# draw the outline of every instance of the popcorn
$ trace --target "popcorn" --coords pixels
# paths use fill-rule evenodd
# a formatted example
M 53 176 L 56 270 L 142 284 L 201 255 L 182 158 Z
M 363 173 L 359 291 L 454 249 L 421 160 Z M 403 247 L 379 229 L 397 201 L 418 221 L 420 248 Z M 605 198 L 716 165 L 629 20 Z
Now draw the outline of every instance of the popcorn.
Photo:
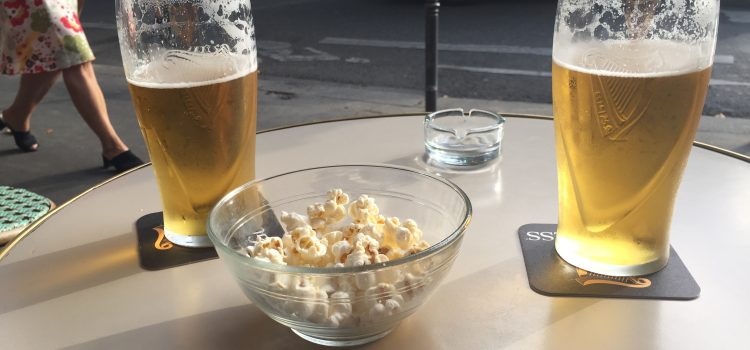
M 368 260 L 372 262 L 372 260 L 380 253 L 378 252 L 379 246 L 379 242 L 373 238 L 363 233 L 360 233 L 352 238 L 352 243 L 357 250 L 362 249 L 368 256 Z
M 302 236 L 296 243 L 294 249 L 299 253 L 301 260 L 313 266 L 317 266 L 319 260 L 325 257 L 327 250 L 327 241 L 323 240 L 323 242 L 314 236 Z
M 402 295 L 407 301 L 411 299 L 423 289 L 424 283 L 423 278 L 417 277 L 411 273 L 406 273 L 400 281 L 395 284 L 397 290 L 401 290 L 406 291 Z
M 298 226 L 291 231 L 285 234 L 281 239 L 284 247 L 284 251 L 286 258 L 287 265 L 309 265 L 314 258 L 309 255 L 311 254 L 315 254 L 315 250 L 323 248 L 316 245 L 312 238 L 316 238 L 316 233 L 309 225 L 305 224 L 302 226 Z M 300 240 L 304 240 L 300 246 Z M 310 247 L 310 245 L 314 245 L 317 247 Z
M 331 249 L 336 263 L 344 263 L 351 252 L 353 248 L 351 244 L 346 240 L 342 240 L 332 244 Z
M 396 217 L 390 217 L 385 220 L 383 229 L 386 236 L 386 239 L 388 239 L 392 240 L 395 235 L 395 231 L 401 226 L 400 220 Z
M 325 202 L 324 206 L 323 206 L 326 217 L 326 222 L 329 224 L 334 224 L 339 222 L 346 218 L 346 210 L 344 205 L 337 204 L 332 200 L 330 200 Z
M 287 230 L 293 230 L 299 227 L 308 226 L 307 221 L 305 217 L 296 213 L 288 213 L 282 210 L 280 218 L 281 222 L 286 226 Z
M 374 224 L 370 223 L 365 225 L 361 227 L 360 232 L 365 234 L 366 235 L 371 237 L 375 240 L 379 242 L 382 242 L 384 237 L 383 238 L 383 233 L 378 224 Z M 384 217 L 382 221 L 385 221 Z
M 423 233 L 414 220 L 410 219 L 402 221 L 397 217 L 386 217 L 380 214 L 374 198 L 364 195 L 350 203 L 349 196 L 340 189 L 331 189 L 323 203 L 314 203 L 306 208 L 306 216 L 295 213 L 282 212 L 280 219 L 287 231 L 281 238 L 260 235 L 254 246 L 246 249 L 249 256 L 260 260 L 289 265 L 320 267 L 352 267 L 384 263 L 425 250 L 430 246 L 423 238 Z M 271 297 L 267 299 L 271 305 L 298 319 L 332 327 L 352 327 L 371 322 L 376 322 L 396 314 L 406 303 L 414 299 L 424 284 L 424 268 L 413 269 L 411 265 L 364 273 L 347 274 L 316 280 L 309 277 L 274 276 L 269 283 L 269 290 L 275 293 L 292 296 L 291 300 L 283 302 Z M 345 224 L 346 215 L 352 220 Z
M 309 318 L 312 321 L 318 323 L 324 323 L 328 319 L 329 311 L 329 306 L 328 295 L 325 291 L 317 290 L 315 294 L 315 301 L 312 306 L 312 312 Z
M 360 224 L 352 223 L 342 228 L 342 239 L 344 239 L 351 242 L 354 236 L 355 236 L 363 230 L 364 226 L 364 225 Z
M 396 245 L 400 249 L 405 250 L 410 248 L 417 243 L 421 239 L 422 233 L 417 227 L 416 223 L 410 219 L 402 224 L 399 219 L 395 217 L 386 219 L 384 227 L 384 233 L 386 242 L 389 242 Z
M 343 266 L 351 267 L 352 266 L 360 266 L 367 265 L 371 263 L 370 257 L 364 249 L 360 246 L 348 255 L 347 255 Z
M 351 315 L 352 311 L 352 307 L 350 298 L 349 293 L 342 291 L 338 291 L 333 293 L 330 297 L 331 303 L 330 309 L 332 313 L 341 315 L 345 316 L 347 315 Z
M 330 200 L 334 202 L 335 204 L 340 205 L 345 205 L 349 203 L 349 198 L 348 194 L 344 193 L 342 189 L 332 189 L 327 192 L 328 198 Z
M 344 322 L 345 318 L 347 318 L 347 315 L 343 315 L 339 313 L 332 313 L 326 321 L 325 324 L 333 327 L 337 328 L 341 327 Z
M 406 256 L 406 252 L 398 247 L 394 248 L 393 248 L 389 245 L 385 245 L 379 249 L 379 255 L 384 255 L 390 260 L 395 260 L 403 257 Z
M 359 292 L 359 288 L 355 285 L 354 279 L 349 276 L 344 276 L 337 278 L 338 289 L 337 290 L 341 292 L 345 292 L 349 294 L 349 296 L 355 296 Z
M 263 260 L 269 262 L 279 264 L 286 265 L 284 258 L 283 253 L 273 249 L 267 249 L 260 252 L 260 253 L 254 256 L 257 259 Z
M 330 231 L 324 234 L 323 237 L 328 243 L 329 248 L 332 248 L 334 244 L 338 242 L 343 240 L 343 234 L 341 231 L 335 230 L 337 231 Z
M 382 263 L 386 262 L 390 260 L 387 255 L 382 254 L 378 253 L 373 260 L 374 263 Z
M 368 316 L 370 321 L 378 321 L 384 318 L 392 315 L 399 310 L 404 302 L 404 299 L 396 292 L 396 288 L 391 284 L 385 283 L 378 283 L 377 285 L 368 289 L 365 293 L 366 301 L 371 304 Z
M 284 258 L 283 245 L 282 240 L 278 237 L 260 237 L 261 241 L 254 247 L 248 247 L 248 254 L 259 260 L 286 265 Z
M 408 219 L 403 223 L 403 227 L 404 227 L 410 232 L 411 238 L 414 242 L 416 242 L 421 241 L 422 237 L 422 232 L 418 227 L 417 223 L 413 220 L 412 219 Z
M 366 290 L 377 283 L 376 277 L 375 277 L 374 273 L 364 273 L 360 274 L 356 274 L 354 279 L 355 285 L 359 290 Z
M 379 283 L 384 283 L 395 284 L 401 281 L 405 277 L 402 277 L 403 274 L 401 270 L 402 269 L 394 268 L 384 270 L 380 270 L 376 272 L 376 281 Z
M 428 248 L 430 245 L 424 241 L 421 241 L 421 242 L 413 246 L 406 250 L 406 256 L 412 255 L 422 251 Z
M 323 203 L 315 203 L 307 207 L 307 213 L 309 220 L 309 224 L 316 232 L 324 233 L 328 225 L 336 224 L 346 218 L 347 211 L 345 205 L 349 203 L 349 196 L 340 189 L 333 189 L 327 192 L 327 200 Z
M 332 219 L 328 223 L 335 223 L 340 221 L 345 218 L 347 213 L 345 205 L 349 203 L 349 196 L 340 189 L 333 189 L 327 192 L 328 199 L 325 203 L 324 207 L 328 217 Z
M 376 223 L 378 219 L 379 208 L 375 204 L 375 200 L 366 195 L 361 195 L 358 199 L 350 204 L 348 211 L 349 215 L 353 219 L 355 223 L 363 224 L 372 223 Z
M 318 295 L 315 287 L 308 283 L 305 279 L 301 279 L 296 283 L 292 283 L 288 291 L 290 295 L 294 297 L 294 301 L 289 301 L 287 304 L 287 311 L 299 318 L 304 319 L 309 319 L 313 314 L 316 307 L 316 303 L 307 302 L 308 299 L 313 299 Z
M 387 317 L 387 311 L 384 305 L 379 303 L 376 303 L 370 310 L 368 314 L 369 318 L 367 319 L 372 322 L 376 322 L 379 321 L 384 318 Z
M 385 318 L 394 314 L 402 307 L 396 300 L 390 299 L 385 302 L 381 304 L 379 303 L 374 305 L 370 310 L 369 314 L 369 318 L 371 322 L 375 322 Z
M 324 205 L 320 203 L 317 203 L 312 205 L 308 206 L 307 210 L 308 218 L 309 216 L 310 225 L 314 230 L 319 232 L 325 228 L 326 222 L 326 213 Z
M 314 285 L 308 278 L 294 278 L 288 285 L 280 281 L 275 281 L 272 285 L 273 291 L 293 297 L 281 305 L 274 305 L 278 308 L 300 319 L 320 323 L 326 322 L 329 312 L 329 298 L 327 293 Z M 274 301 L 274 299 L 266 299 Z
M 390 299 L 394 300 L 400 304 L 404 302 L 403 298 L 396 292 L 396 288 L 393 284 L 385 283 L 379 283 L 372 287 L 368 288 L 365 292 L 365 296 L 368 302 L 373 304 L 376 303 L 381 303 L 381 304 Z

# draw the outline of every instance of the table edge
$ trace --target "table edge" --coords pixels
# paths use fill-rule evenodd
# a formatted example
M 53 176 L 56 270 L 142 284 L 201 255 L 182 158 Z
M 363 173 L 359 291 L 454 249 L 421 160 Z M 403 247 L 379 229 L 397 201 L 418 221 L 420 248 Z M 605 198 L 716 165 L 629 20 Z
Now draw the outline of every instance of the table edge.
M 122 177 L 151 165 L 151 161 L 144 164 L 114 176 L 86 190 L 50 211 L 46 214 L 36 220 L 0 249 L 0 263 L 7 256 L 9 251 L 14 247 L 22 240 L 33 232 L 50 217 L 66 207 L 73 202 L 93 191 Z M 294 124 L 261 130 L 256 133 L 261 134 L 282 130 L 305 126 L 345 121 L 401 117 L 408 117 L 425 116 L 427 112 L 415 112 L 417 113 L 394 114 L 351 117 Z M 693 141 L 693 146 L 715 152 L 720 154 L 726 156 L 750 163 L 750 157 L 742 154 L 703 142 Z M 528 114 L 501 113 L 504 117 L 511 118 L 545 120 L 554 120 L 553 116 L 548 116 Z
M 35 230 L 49 218 L 75 201 L 89 193 L 107 184 L 138 170 L 142 169 L 151 165 L 151 161 L 143 164 L 116 175 L 97 184 L 92 187 L 87 189 L 79 194 L 60 205 L 54 208 L 44 215 L 33 222 L 3 247 L 0 251 L 0 263 L 12 248 L 25 237 Z
M 727 156 L 749 163 L 750 163 L 750 156 L 746 156 L 746 155 L 723 148 L 710 144 L 702 142 L 697 141 L 693 141 L 693 146 L 718 153 Z

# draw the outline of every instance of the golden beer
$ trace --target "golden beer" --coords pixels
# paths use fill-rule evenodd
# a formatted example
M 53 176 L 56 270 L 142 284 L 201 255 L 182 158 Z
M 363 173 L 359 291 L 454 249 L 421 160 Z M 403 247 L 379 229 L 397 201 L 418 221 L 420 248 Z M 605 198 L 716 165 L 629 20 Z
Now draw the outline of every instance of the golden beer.
M 213 74 L 221 76 L 222 72 L 215 67 L 227 67 L 220 61 L 201 67 L 173 67 L 183 81 L 202 80 L 198 83 L 155 83 L 144 84 L 129 80 L 129 87 L 142 133 L 146 143 L 156 176 L 163 204 L 165 233 L 169 239 L 178 244 L 197 246 L 210 245 L 205 232 L 206 219 L 213 205 L 230 190 L 254 178 L 255 164 L 256 109 L 257 93 L 257 71 L 247 72 L 211 80 Z M 164 72 L 145 72 L 156 77 Z M 192 79 L 199 75 L 201 79 Z
M 666 265 L 669 255 L 669 230 L 674 200 L 699 121 L 710 76 L 710 67 L 696 68 L 691 57 L 679 48 L 657 42 L 629 48 L 602 48 L 571 53 L 562 61 L 554 58 L 552 72 L 559 198 L 559 222 L 555 246 L 559 255 L 571 264 L 590 271 L 612 275 L 639 275 L 657 271 Z M 633 52 L 642 53 L 642 57 L 635 57 L 628 66 L 621 63 L 622 58 Z

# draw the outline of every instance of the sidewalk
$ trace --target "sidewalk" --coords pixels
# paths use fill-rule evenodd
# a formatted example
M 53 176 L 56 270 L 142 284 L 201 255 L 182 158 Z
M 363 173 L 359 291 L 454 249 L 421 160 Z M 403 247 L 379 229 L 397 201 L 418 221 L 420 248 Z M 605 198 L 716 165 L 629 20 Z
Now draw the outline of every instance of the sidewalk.
M 96 138 L 76 112 L 62 83 L 58 83 L 50 92 L 34 114 L 33 129 L 40 144 L 39 152 L 23 153 L 17 151 L 11 136 L 0 135 L 0 184 L 25 188 L 46 196 L 59 204 L 114 175 L 111 171 L 101 170 L 100 147 Z M 366 87 L 261 76 L 259 84 L 258 130 L 302 123 L 372 115 L 423 112 L 423 93 L 419 91 L 376 87 Z M 96 65 L 95 69 L 106 98 L 112 122 L 120 135 L 136 154 L 145 159 L 147 154 L 137 123 L 121 67 Z M 697 140 L 750 155 L 750 119 L 703 117 Z M 443 97 L 438 102 L 438 108 L 477 108 L 500 112 L 551 115 L 552 105 L 529 103 L 466 99 Z M 14 96 L 19 78 L 4 76 L 0 81 L 0 107 L 9 104 Z

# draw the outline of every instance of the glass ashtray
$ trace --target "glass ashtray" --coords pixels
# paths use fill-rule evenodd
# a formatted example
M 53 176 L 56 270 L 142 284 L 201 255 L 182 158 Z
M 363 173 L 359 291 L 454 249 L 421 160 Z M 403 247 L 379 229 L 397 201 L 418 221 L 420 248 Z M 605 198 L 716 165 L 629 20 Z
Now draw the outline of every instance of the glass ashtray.
M 437 111 L 429 114 L 425 117 L 424 128 L 424 140 L 427 156 L 436 162 L 452 166 L 477 166 L 496 158 L 501 154 L 501 147 L 505 118 L 497 114 L 483 110 L 471 109 L 467 115 L 462 108 Z

